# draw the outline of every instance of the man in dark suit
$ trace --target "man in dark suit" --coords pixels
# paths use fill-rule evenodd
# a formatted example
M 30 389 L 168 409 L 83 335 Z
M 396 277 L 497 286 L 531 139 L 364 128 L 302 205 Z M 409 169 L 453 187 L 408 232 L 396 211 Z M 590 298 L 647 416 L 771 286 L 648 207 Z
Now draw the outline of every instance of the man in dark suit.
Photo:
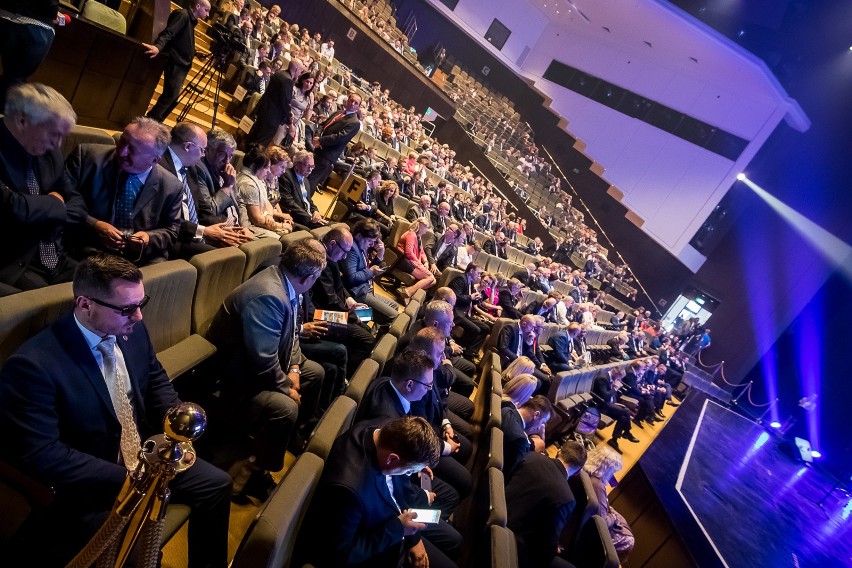
M 617 402 L 618 392 L 623 385 L 622 380 L 625 375 L 624 370 L 619 367 L 613 367 L 604 374 L 599 374 L 594 381 L 592 391 L 600 400 L 599 410 L 616 421 L 612 437 L 607 443 L 618 452 L 623 453 L 618 444 L 618 439 L 623 438 L 635 443 L 639 441 L 631 432 L 631 413 L 626 407 Z
M 232 135 L 220 129 L 216 128 L 207 132 L 207 150 L 201 162 L 195 167 L 190 169 L 190 183 L 197 185 L 199 219 L 202 223 L 213 224 L 220 222 L 226 222 L 231 225 L 239 226 L 237 199 L 234 188 L 236 171 L 231 163 L 236 147 L 236 143 Z
M 104 522 L 129 471 L 135 470 L 141 440 L 162 432 L 164 414 L 180 402 L 154 352 L 140 309 L 147 303 L 141 272 L 129 262 L 116 256 L 96 255 L 81 262 L 74 275 L 74 310 L 25 343 L 6 363 L 0 375 L 0 425 L 9 438 L 0 450 L 0 458 L 54 490 L 53 502 L 21 536 L 26 561 L 45 566 L 65 565 Z M 230 479 L 226 473 L 200 459 L 170 482 L 171 502 L 190 504 L 189 566 L 227 566 Z M 52 534 L 50 546 L 44 546 L 43 534 Z M 20 564 L 6 557 L 11 566 Z
M 291 126 L 292 115 L 291 106 L 295 79 L 299 77 L 306 67 L 300 59 L 292 58 L 287 70 L 280 70 L 272 75 L 263 95 L 257 104 L 253 126 L 242 142 L 246 149 L 253 144 L 259 144 L 267 146 L 272 142 L 281 127 L 287 131 L 280 143 L 286 146 L 291 142 L 295 133 L 295 127 Z
M 581 282 L 578 286 L 571 290 L 569 294 L 574 300 L 576 304 L 584 303 L 588 301 L 588 286 L 585 282 Z
M 567 371 L 577 368 L 577 363 L 579 356 L 575 344 L 575 338 L 580 334 L 581 326 L 573 321 L 566 329 L 562 329 L 551 335 L 547 342 L 551 349 L 548 355 L 546 355 L 548 366 L 556 373 Z
M 173 247 L 171 257 L 188 259 L 197 254 L 209 251 L 217 247 L 236 246 L 253 239 L 251 233 L 239 226 L 230 226 L 223 222 L 206 225 L 202 220 L 201 205 L 205 204 L 209 207 L 210 199 L 207 187 L 201 186 L 198 182 L 198 177 L 193 178 L 190 174 L 190 170 L 200 163 L 207 146 L 207 137 L 205 131 L 196 125 L 186 122 L 175 124 L 171 131 L 171 142 L 161 161 L 162 166 L 182 183 L 181 222 L 178 234 L 178 238 Z M 211 212 L 207 211 L 205 216 L 209 218 Z
M 555 308 L 558 302 L 557 297 L 549 296 L 543 301 L 535 300 L 526 306 L 523 310 L 524 313 L 543 317 L 548 322 L 555 323 Z
M 71 280 L 76 263 L 64 253 L 60 239 L 67 223 L 83 223 L 86 215 L 84 201 L 68 179 L 59 145 L 77 120 L 70 104 L 53 88 L 38 84 L 23 84 L 11 88 L 7 96 L 6 113 L 0 125 L 0 235 L 4 245 L 0 251 L 0 282 L 10 287 L 7 292 L 32 289 Z
M 92 248 L 119 254 L 140 265 L 167 260 L 169 250 L 177 237 L 180 222 L 183 185 L 159 164 L 170 141 L 170 134 L 165 126 L 149 118 L 137 118 L 126 127 L 116 146 L 92 144 L 82 144 L 67 159 L 66 166 L 72 182 L 85 200 L 88 216 L 84 224 L 75 231 L 74 241 L 79 254 L 86 255 Z
M 520 269 L 511 276 L 517 279 L 525 286 L 529 287 L 532 279 L 534 278 L 536 267 L 534 263 L 528 263 L 524 269 Z
M 159 34 L 153 45 L 142 44 L 146 49 L 146 54 L 153 58 L 162 53 L 168 58 L 164 72 L 163 91 L 156 103 L 147 114 L 148 117 L 161 122 L 169 115 L 176 105 L 181 89 L 192 64 L 195 54 L 195 27 L 199 19 L 206 19 L 209 14 L 211 7 L 209 0 L 194 0 L 190 8 L 175 10 L 170 14 L 165 28 Z
M 409 508 L 423 507 L 424 492 L 412 487 L 405 477 L 437 463 L 440 453 L 439 440 L 426 420 L 418 417 L 403 417 L 385 423 L 379 428 L 375 422 L 361 422 L 334 442 L 299 537 L 295 552 L 297 566 L 308 562 L 319 568 L 357 567 L 362 568 L 397 568 L 404 556 L 412 566 L 452 567 L 456 565 L 426 538 L 418 534 L 428 526 L 418 522 Z
M 260 498 L 274 486 L 267 472 L 281 470 L 293 427 L 312 418 L 318 401 L 324 372 L 319 365 L 303 357 L 297 339 L 298 296 L 310 290 L 326 265 L 326 255 L 321 244 L 312 238 L 289 244 L 281 255 L 280 263 L 262 270 L 231 292 L 214 318 L 207 336 L 218 349 L 217 356 L 225 383 L 223 388 L 228 400 L 233 401 L 236 422 L 252 437 L 252 476 L 244 488 L 235 487 L 235 491 L 247 490 L 246 495 Z
M 498 293 L 498 301 L 497 305 L 502 308 L 502 317 L 513 319 L 520 319 L 522 314 L 516 307 L 518 295 L 523 284 L 518 280 L 512 277 L 505 287 L 500 289 Z
M 504 435 L 504 464 L 503 469 L 507 483 L 511 482 L 513 473 L 516 468 L 530 452 L 540 452 L 545 448 L 543 428 L 552 415 L 552 405 L 546 397 L 541 395 L 535 395 L 518 408 L 510 401 L 504 400 L 501 406 L 502 428 Z
M 459 242 L 462 236 L 459 227 L 455 222 L 449 224 L 444 232 L 434 245 L 432 250 L 437 268 L 442 271 L 448 267 L 455 267 Z
M 568 440 L 560 448 L 555 458 L 536 453 L 529 453 L 514 470 L 511 483 L 506 486 L 506 502 L 508 514 L 507 526 L 514 534 L 517 542 L 519 567 L 524 568 L 542 568 L 571 565 L 561 559 L 556 559 L 560 536 L 570 514 L 574 509 L 576 502 L 567 480 L 581 469 L 586 461 L 586 451 L 583 445 L 573 440 Z
M 455 315 L 455 324 L 461 327 L 465 332 L 459 342 L 465 346 L 467 357 L 474 359 L 491 329 L 489 325 L 477 319 L 471 317 L 473 305 L 481 300 L 481 293 L 475 290 L 474 285 L 479 282 L 482 269 L 471 262 L 466 268 L 464 274 L 455 277 L 448 283 L 448 287 L 456 294 Z
M 354 243 L 346 257 L 339 265 L 343 274 L 343 281 L 357 302 L 364 303 L 372 308 L 375 322 L 381 325 L 389 324 L 399 313 L 399 305 L 386 297 L 375 294 L 373 287 L 373 280 L 385 270 L 380 266 L 384 253 L 384 246 L 381 239 L 381 232 L 375 220 L 362 218 L 351 227 Z M 371 248 L 379 254 L 373 262 L 368 262 L 368 257 Z
M 644 367 L 642 363 L 638 361 L 633 361 L 626 372 L 623 380 L 623 384 L 628 387 L 628 394 L 638 400 L 638 411 L 633 421 L 640 429 L 644 429 L 643 420 L 651 424 L 662 420 L 656 418 L 655 410 L 654 391 L 650 386 L 645 383 L 644 376 Z
M 419 201 L 411 204 L 406 214 L 406 219 L 409 221 L 413 221 L 417 219 L 424 218 L 428 220 L 430 219 L 429 212 L 431 205 L 431 197 L 425 194 L 420 196 Z
M 503 369 L 512 361 L 523 354 L 523 347 L 529 337 L 535 333 L 535 316 L 529 315 L 523 315 L 517 323 L 503 327 L 501 330 L 497 340 L 496 349 L 500 357 Z
M 305 151 L 297 151 L 293 158 L 293 167 L 285 172 L 279 179 L 279 184 L 282 210 L 292 216 L 295 223 L 299 228 L 312 229 L 327 225 L 328 221 L 321 215 L 312 200 L 315 187 L 310 181 L 309 175 L 314 170 L 314 157 L 312 153 Z
M 433 230 L 436 234 L 443 234 L 446 230 L 451 220 L 449 216 L 451 209 L 450 203 L 443 201 L 439 202 L 436 210 L 431 210 L 429 214 L 431 223 Z
M 343 106 L 343 110 L 333 115 L 322 125 L 318 135 L 313 137 L 314 152 L 316 167 L 309 177 L 314 187 L 324 184 L 331 173 L 335 163 L 342 154 L 347 145 L 360 129 L 360 123 L 358 115 L 361 105 L 361 96 L 355 93 L 350 93 Z

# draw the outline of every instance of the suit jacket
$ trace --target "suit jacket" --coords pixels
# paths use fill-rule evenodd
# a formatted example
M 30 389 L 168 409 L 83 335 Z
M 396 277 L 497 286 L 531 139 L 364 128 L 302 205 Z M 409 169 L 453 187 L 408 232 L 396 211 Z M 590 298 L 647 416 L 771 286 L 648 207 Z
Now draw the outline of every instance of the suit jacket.
M 502 429 L 504 434 L 504 462 L 503 471 L 506 475 L 507 482 L 510 481 L 516 468 L 533 449 L 534 447 L 524 429 L 524 423 L 519 411 L 512 402 L 504 400 L 501 404 Z
M 357 241 L 355 241 L 352 248 L 347 254 L 346 258 L 339 263 L 343 276 L 343 282 L 351 292 L 354 299 L 361 301 L 372 289 L 374 276 L 367 265 L 365 255 L 366 251 L 362 251 L 358 245 Z
M 0 456 L 37 480 L 56 489 L 56 506 L 78 507 L 81 512 L 109 509 L 125 478 L 126 469 L 117 463 L 120 452 L 120 426 L 102 373 L 72 314 L 68 314 L 29 340 L 6 362 L 0 375 L 0 423 L 8 438 L 0 450 Z M 162 420 L 167 410 L 180 402 L 156 356 L 144 323 L 138 323 L 130 335 L 118 337 L 116 344 L 123 354 L 131 385 L 131 403 L 141 439 L 162 432 Z
M 517 466 L 512 474 L 511 482 L 506 487 L 506 502 L 508 513 L 507 527 L 514 532 L 517 543 L 519 566 L 523 568 L 549 567 L 556 554 L 560 536 L 570 514 L 573 510 L 576 502 L 567 480 L 567 471 L 560 461 L 531 451 Z
M 310 227 L 313 213 L 318 210 L 312 201 L 312 197 L 315 190 L 315 185 L 310 182 L 307 176 L 303 178 L 308 196 L 308 202 L 307 206 L 305 205 L 295 169 L 290 168 L 281 175 L 278 179 L 281 198 L 281 206 L 283 210 L 291 215 L 296 223 Z
M 609 377 L 605 373 L 596 377 L 593 384 L 592 392 L 602 398 L 605 403 L 609 405 L 613 404 L 617 401 L 618 395 L 618 391 L 612 387 Z
M 548 338 L 547 344 L 552 348 L 551 355 L 551 360 L 556 364 L 569 366 L 573 364 L 572 353 L 572 341 L 566 330 L 561 329 Z
M 430 220 L 433 230 L 436 234 L 441 235 L 445 232 L 447 227 L 451 220 L 447 217 L 441 217 L 436 211 L 432 210 L 429 213 Z
M 259 144 L 268 145 L 281 125 L 289 124 L 291 120 L 291 102 L 293 94 L 294 81 L 287 70 L 282 69 L 271 76 L 267 87 L 257 106 L 255 114 L 255 121 L 244 141 L 246 147 L 252 144 Z
M 517 279 L 522 282 L 523 285 L 528 287 L 530 286 L 531 276 L 528 271 L 524 267 L 524 269 L 519 270 L 512 275 L 512 277 Z
M 644 378 L 640 378 L 632 371 L 628 369 L 623 380 L 623 384 L 628 387 L 630 396 L 637 397 L 641 397 L 645 394 L 641 392 L 641 387 L 645 385 Z
M 227 372 L 225 376 L 233 379 L 235 386 L 252 393 L 263 391 L 276 391 L 289 394 L 290 380 L 286 372 L 290 364 L 301 364 L 303 359 L 299 345 L 294 336 L 297 314 L 293 312 L 289 290 L 284 276 L 278 266 L 270 266 L 257 273 L 230 293 L 215 316 L 208 332 L 208 338 L 218 349 L 217 357 Z
M 367 420 L 372 422 L 398 418 L 407 416 L 388 376 L 376 379 L 368 386 L 355 414 L 354 423 Z
M 508 289 L 501 289 L 498 293 L 498 301 L 497 305 L 503 308 L 502 316 L 505 318 L 514 319 L 520 319 L 521 315 L 520 311 L 515 308 L 515 300 Z
M 470 291 L 474 288 L 468 282 L 467 274 L 462 274 L 455 277 L 448 283 L 448 287 L 453 290 L 456 295 L 456 302 L 455 307 L 456 311 L 467 313 L 472 303 L 477 303 L 478 300 L 474 300 Z
M 188 9 L 181 9 L 170 12 L 166 27 L 160 32 L 153 45 L 173 63 L 182 67 L 190 68 L 195 54 L 195 43 L 194 30 L 197 20 Z
M 317 308 L 330 310 L 347 312 L 346 298 L 351 295 L 344 286 L 339 268 L 336 263 L 329 261 L 311 290 L 312 302 Z
M 91 226 L 95 220 L 101 220 L 114 225 L 118 187 L 127 178 L 119 170 L 115 157 L 116 148 L 110 145 L 82 144 L 67 159 L 66 166 L 72 182 L 83 197 L 89 217 L 77 236 L 77 246 L 101 248 L 100 242 Z M 181 219 L 182 183 L 157 163 L 151 170 L 136 199 L 133 210 L 133 232 L 143 231 L 148 233 L 150 239 L 140 263 L 145 264 L 155 260 L 168 258 L 168 250 L 177 238 Z
M 577 304 L 586 302 L 588 298 L 588 294 L 582 294 L 579 288 L 574 288 L 568 293 L 574 300 Z
M 30 195 L 26 182 L 28 154 L 11 134 L 3 121 L 0 121 L 0 242 L 6 243 L 0 250 L 0 281 L 13 285 L 34 259 L 38 262 L 39 243 L 43 240 L 55 243 L 58 254 L 62 255 L 61 238 L 67 223 L 82 223 L 86 217 L 85 203 L 66 174 L 63 156 L 58 149 L 41 156 L 33 157 L 33 169 L 40 188 L 39 195 Z M 56 192 L 63 196 L 64 202 L 46 194 Z
M 212 167 L 204 157 L 200 163 L 190 169 L 190 187 L 197 184 L 199 198 L 196 203 L 200 222 L 209 225 L 226 221 L 230 209 L 235 222 L 238 218 L 238 206 L 235 191 L 223 191 L 223 181 L 218 172 L 214 171 Z
M 412 203 L 406 213 L 406 220 L 413 221 L 419 218 L 424 217 L 428 219 L 430 218 L 428 214 L 420 207 L 419 203 Z
M 415 494 L 405 476 L 392 476 L 393 499 L 388 488 L 385 475 L 379 470 L 373 436 L 378 421 L 368 421 L 355 424 L 349 431 L 336 439 L 332 447 L 298 539 L 295 566 L 308 562 L 319 568 L 359 567 L 368 568 L 396 568 L 405 549 L 419 542 L 419 536 L 404 538 L 402 524 L 398 521 L 399 510 L 423 505 L 414 500 Z
M 360 122 L 356 113 L 351 113 L 337 119 L 338 114 L 332 115 L 323 125 L 319 133 L 319 149 L 315 149 L 315 157 L 318 161 L 321 159 L 333 163 L 341 156 L 348 143 L 360 130 Z
M 497 351 L 500 356 L 502 365 L 505 367 L 508 363 L 517 358 L 519 354 L 523 354 L 523 340 L 521 336 L 519 323 L 513 323 L 502 328 L 498 336 L 497 345 Z
M 436 265 L 438 266 L 439 270 L 443 270 L 448 267 L 456 265 L 456 259 L 458 251 L 458 247 L 455 243 L 455 240 L 446 246 L 443 252 L 439 254 L 440 248 L 443 242 L 443 238 L 439 237 L 433 246 L 432 253 Z

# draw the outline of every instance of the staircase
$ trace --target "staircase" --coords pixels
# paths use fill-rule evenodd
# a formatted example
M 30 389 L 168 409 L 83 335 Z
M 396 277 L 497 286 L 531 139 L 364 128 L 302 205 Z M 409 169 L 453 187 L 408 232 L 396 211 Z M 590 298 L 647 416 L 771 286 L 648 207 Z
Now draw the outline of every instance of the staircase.
M 684 383 L 705 393 L 726 405 L 731 404 L 731 393 L 713 383 L 713 376 L 690 362 L 686 366 L 685 372 L 683 378 Z

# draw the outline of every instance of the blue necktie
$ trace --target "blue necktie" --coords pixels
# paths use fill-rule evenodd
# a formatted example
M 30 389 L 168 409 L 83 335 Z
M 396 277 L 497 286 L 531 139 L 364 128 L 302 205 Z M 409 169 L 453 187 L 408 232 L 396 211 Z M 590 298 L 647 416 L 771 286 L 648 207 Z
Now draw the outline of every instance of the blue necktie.
M 115 225 L 117 229 L 124 231 L 133 231 L 133 210 L 135 202 L 142 185 L 137 175 L 133 174 L 128 177 L 117 198 L 115 216 Z

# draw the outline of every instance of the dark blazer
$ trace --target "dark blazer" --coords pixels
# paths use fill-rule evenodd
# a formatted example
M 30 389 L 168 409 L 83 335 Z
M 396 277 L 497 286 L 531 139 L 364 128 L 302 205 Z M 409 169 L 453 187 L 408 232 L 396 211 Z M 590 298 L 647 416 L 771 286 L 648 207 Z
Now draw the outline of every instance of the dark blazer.
M 182 241 L 190 241 L 195 237 L 198 224 L 205 225 L 201 220 L 201 213 L 199 209 L 203 202 L 205 209 L 205 217 L 210 217 L 212 212 L 210 209 L 212 204 L 209 194 L 206 187 L 200 185 L 199 182 L 205 183 L 203 179 L 199 180 L 198 173 L 196 170 L 194 180 L 191 172 L 196 166 L 187 167 L 187 182 L 199 219 L 199 223 L 194 223 L 187 219 L 183 219 L 182 215 L 178 234 L 178 238 Z M 170 151 L 167 150 L 163 155 L 161 163 L 166 170 L 177 178 L 178 173 Z M 204 193 L 207 193 L 207 198 L 204 200 Z
M 640 388 L 644 385 L 644 379 L 641 379 L 632 371 L 628 369 L 623 380 L 623 384 L 628 387 L 630 395 L 634 397 L 640 397 L 644 396 Z
M 612 405 L 617 401 L 618 395 L 618 391 L 612 387 L 610 380 L 607 374 L 603 374 L 595 377 L 593 384 L 592 392 L 603 399 L 604 403 L 608 405 Z
M 455 243 L 455 240 L 446 247 L 440 255 L 438 253 L 444 238 L 440 234 L 433 247 L 432 253 L 439 270 L 443 270 L 448 267 L 455 266 L 458 251 L 458 247 Z
M 190 169 L 190 184 L 197 184 L 199 199 L 196 203 L 198 209 L 199 221 L 208 225 L 226 221 L 228 209 L 233 208 L 235 216 L 238 215 L 236 196 L 234 191 L 227 192 L 223 190 L 223 181 L 219 173 L 214 171 L 204 157 L 201 162 Z
M 456 299 L 455 310 L 461 312 L 467 312 L 472 302 L 477 303 L 473 299 L 470 291 L 471 287 L 468 282 L 467 274 L 462 274 L 455 277 L 448 283 L 448 287 L 453 290 L 456 295 Z
M 365 297 L 372 289 L 374 276 L 367 265 L 365 257 L 365 251 L 362 251 L 358 245 L 357 241 L 354 240 L 352 249 L 347 254 L 346 258 L 339 263 L 343 276 L 343 282 L 351 292 L 354 299 L 359 301 Z
M 217 357 L 226 371 L 226 375 L 234 380 L 237 386 L 251 393 L 263 391 L 277 391 L 289 395 L 290 380 L 286 372 L 290 363 L 299 365 L 303 362 L 298 342 L 294 341 L 295 318 L 285 278 L 278 265 L 265 268 L 232 291 L 227 297 L 215 316 L 208 332 L 208 338 L 218 349 Z
M 311 290 L 312 302 L 317 308 L 347 312 L 346 298 L 352 295 L 345 289 L 339 267 L 336 263 L 329 261 Z
M 269 84 L 257 105 L 255 115 L 255 120 L 250 131 L 244 140 L 245 147 L 254 144 L 269 145 L 280 125 L 289 124 L 291 120 L 291 102 L 293 93 L 294 81 L 287 70 L 282 69 L 271 76 Z
M 437 235 L 441 235 L 445 232 L 447 227 L 452 220 L 448 217 L 441 217 L 435 210 L 430 210 L 429 214 L 431 223 L 433 230 Z
M 389 377 L 382 377 L 376 379 L 368 386 L 355 414 L 354 422 L 369 420 L 375 422 L 380 420 L 400 418 L 406 415 L 398 396 L 394 390 Z
M 571 338 L 564 329 L 561 329 L 548 338 L 547 344 L 553 349 L 550 353 L 551 361 L 555 364 L 550 366 L 570 366 L 574 363 L 571 354 Z
M 560 536 L 570 514 L 574 509 L 576 502 L 567 480 L 567 471 L 560 461 L 531 451 L 517 466 L 512 473 L 511 482 L 506 487 L 506 502 L 508 513 L 507 527 L 514 533 L 517 542 L 519 566 L 523 568 L 537 568 L 550 566 L 556 554 Z
M 580 288 L 573 288 L 568 294 L 574 299 L 575 303 L 582 303 L 586 302 L 588 298 L 588 294 L 581 294 Z
M 522 282 L 523 285 L 529 287 L 530 285 L 531 276 L 526 268 L 517 271 L 511 276 L 517 279 Z
M 171 62 L 179 66 L 187 68 L 191 66 L 195 53 L 195 41 L 194 30 L 197 20 L 188 9 L 181 9 L 170 12 L 166 27 L 160 33 L 153 44 L 160 52 L 168 57 Z
M 34 259 L 38 262 L 39 243 L 43 240 L 54 242 L 61 257 L 62 251 L 61 238 L 67 223 L 83 223 L 86 216 L 85 203 L 67 176 L 62 155 L 58 149 L 41 156 L 33 157 L 33 169 L 40 188 L 39 195 L 30 195 L 26 181 L 28 154 L 11 134 L 5 124 L 0 120 L 0 240 L 4 245 L 0 250 L 0 281 L 12 284 L 16 282 L 27 267 Z M 64 202 L 46 194 L 56 192 L 63 196 Z
M 498 337 L 497 344 L 497 351 L 500 356 L 502 363 L 504 367 L 518 356 L 519 344 L 523 341 L 520 335 L 520 330 L 519 323 L 515 322 L 502 328 Z M 524 349 L 520 349 L 522 355 Z
M 406 213 L 406 220 L 413 221 L 422 217 L 430 218 L 428 214 L 420 207 L 419 203 L 412 203 L 408 209 Z
M 336 114 L 332 115 L 323 125 L 319 133 L 319 149 L 315 149 L 315 157 L 318 161 L 321 159 L 333 163 L 340 157 L 350 140 L 357 134 L 360 129 L 360 122 L 356 113 L 351 113 L 335 120 Z
M 181 215 L 182 183 L 157 163 L 151 170 L 136 199 L 133 211 L 133 230 L 147 232 L 150 238 L 149 242 L 140 264 L 168 258 L 168 250 L 177 238 Z M 126 178 L 119 170 L 115 157 L 116 148 L 110 145 L 82 144 L 67 158 L 66 165 L 72 182 L 83 197 L 89 215 L 88 224 L 100 219 L 112 225 L 115 221 L 115 211 L 118 186 Z M 93 229 L 86 224 L 79 233 L 77 245 L 81 247 L 90 246 L 100 249 L 100 243 Z
M 0 455 L 27 474 L 55 489 L 57 505 L 79 505 L 82 511 L 109 508 L 125 478 L 126 469 L 116 462 L 120 451 L 120 424 L 116 416 L 104 378 L 92 353 L 72 314 L 68 314 L 28 341 L 6 362 L 0 375 L 0 423 L 8 438 L 0 450 Z M 154 351 L 144 323 L 138 323 L 130 335 L 117 337 L 117 345 L 122 351 L 132 387 L 131 403 L 142 440 L 162 431 L 162 420 L 167 410 L 180 402 Z
M 312 183 L 307 176 L 303 178 L 308 196 L 308 204 L 306 208 L 295 170 L 291 167 L 281 175 L 278 180 L 281 199 L 280 203 L 283 210 L 291 215 L 296 223 L 307 226 L 312 226 L 311 220 L 313 213 L 318 210 L 312 201 L 312 197 L 315 190 L 315 184 Z
M 515 300 L 508 289 L 501 289 L 498 293 L 498 301 L 497 305 L 503 308 L 502 317 L 512 319 L 520 319 L 521 315 L 520 311 L 515 308 Z
M 390 494 L 384 474 L 379 470 L 373 436 L 377 421 L 368 421 L 353 425 L 352 430 L 335 439 L 301 531 L 296 548 L 296 566 L 308 562 L 319 568 L 361 567 L 366 568 L 397 568 L 403 551 L 419 542 L 419 536 L 404 538 L 402 525 L 397 518 L 399 514 L 395 500 L 401 509 L 418 506 L 412 499 L 414 493 L 405 487 L 411 485 L 405 476 L 392 476 L 393 499 Z
M 511 478 L 515 469 L 533 449 L 533 445 L 524 430 L 523 420 L 518 410 L 512 402 L 504 400 L 501 404 L 502 429 L 504 434 L 504 462 L 503 471 L 508 482 Z

